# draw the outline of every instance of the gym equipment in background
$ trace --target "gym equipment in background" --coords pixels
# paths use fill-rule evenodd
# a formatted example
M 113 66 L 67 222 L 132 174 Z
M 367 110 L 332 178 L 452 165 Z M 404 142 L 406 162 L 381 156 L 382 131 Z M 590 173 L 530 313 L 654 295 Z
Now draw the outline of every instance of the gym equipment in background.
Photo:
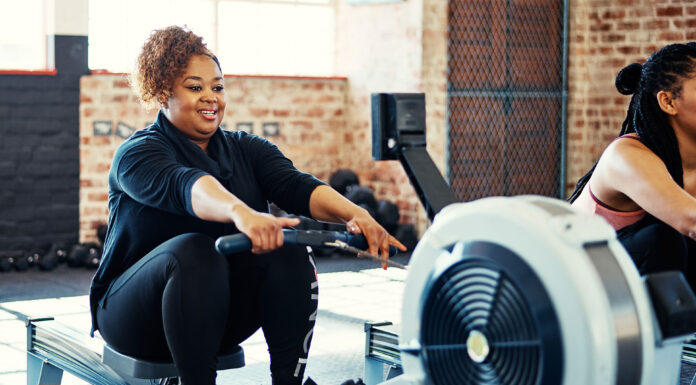
M 329 179 L 329 184 L 331 187 L 342 195 L 345 195 L 349 187 L 355 185 L 360 185 L 358 176 L 355 172 L 349 169 L 339 169 L 332 173 Z
M 694 331 L 696 324 L 696 298 L 680 272 L 666 272 L 640 277 L 630 258 L 616 238 L 614 230 L 600 217 L 575 211 L 568 203 L 556 199 L 534 196 L 487 198 L 468 203 L 458 203 L 425 150 L 425 99 L 423 94 L 373 94 L 373 158 L 400 160 L 433 223 L 418 244 L 412 256 L 405 285 L 398 345 L 404 374 L 385 381 L 383 385 L 517 384 L 556 385 L 616 384 L 673 385 L 679 380 L 681 345 Z
M 61 263 L 67 259 L 68 251 L 67 247 L 64 244 L 56 243 L 55 244 L 51 244 L 47 251 L 41 254 L 37 254 L 36 257 L 38 261 L 38 265 L 40 270 L 49 271 L 53 270 L 59 263 Z
M 78 267 L 97 268 L 101 259 L 101 248 L 97 243 L 91 242 L 83 243 L 73 245 L 67 257 L 66 262 L 70 267 Z

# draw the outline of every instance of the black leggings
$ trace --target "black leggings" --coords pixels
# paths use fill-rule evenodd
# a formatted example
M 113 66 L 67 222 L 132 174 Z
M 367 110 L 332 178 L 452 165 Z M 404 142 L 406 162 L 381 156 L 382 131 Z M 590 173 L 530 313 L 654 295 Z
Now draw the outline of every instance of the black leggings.
M 690 266 L 688 265 L 690 250 L 689 243 L 691 243 L 689 239 L 670 226 L 647 214 L 644 218 L 634 224 L 623 228 L 617 231 L 617 237 L 629 254 L 641 275 L 663 271 L 676 270 L 681 271 L 694 288 L 694 284 L 689 279 L 688 270 Z
M 214 384 L 216 375 L 215 367 L 217 354 L 244 341 L 261 326 L 267 342 L 271 359 L 270 368 L 274 384 L 301 384 L 317 311 L 318 287 L 314 262 L 305 247 L 286 247 L 264 255 L 240 254 L 226 258 L 215 251 L 213 238 L 200 234 L 183 234 L 161 244 L 128 269 L 111 285 L 96 315 L 100 332 L 105 341 L 122 353 L 150 360 L 173 360 L 177 366 L 182 383 L 186 385 Z

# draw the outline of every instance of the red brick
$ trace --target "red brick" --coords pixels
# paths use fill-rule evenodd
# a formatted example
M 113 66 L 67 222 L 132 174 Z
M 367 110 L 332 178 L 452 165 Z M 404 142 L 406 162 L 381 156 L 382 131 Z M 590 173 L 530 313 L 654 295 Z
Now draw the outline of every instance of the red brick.
M 103 207 L 86 207 L 81 210 L 83 214 L 88 216 L 93 215 L 101 215 L 106 216 L 108 213 L 106 208 L 105 206 Z
M 680 41 L 684 39 L 685 34 L 684 32 L 668 31 L 659 32 L 658 39 L 662 40 L 671 41 Z
M 270 111 L 266 108 L 249 108 L 249 112 L 252 117 L 258 118 L 267 117 Z
M 108 193 L 88 193 L 87 195 L 87 199 L 88 201 L 97 202 L 106 202 L 108 199 Z
M 684 12 L 684 7 L 682 6 L 664 6 L 660 7 L 656 7 L 656 14 L 658 17 L 665 16 L 669 17 L 674 16 L 682 16 Z
M 313 107 L 315 108 L 311 108 L 302 115 L 308 117 L 313 118 L 320 118 L 325 115 L 324 114 L 325 112 L 323 108 L 317 107 Z
M 653 14 L 653 8 L 651 7 L 636 7 L 632 9 L 631 9 L 628 14 L 630 18 L 641 18 L 654 15 Z M 633 5 L 634 0 L 626 0 L 630 3 L 626 5 Z
M 616 10 L 606 11 L 602 14 L 602 18 L 605 19 L 620 19 L 625 18 L 626 14 L 625 10 L 621 9 L 622 10 Z
M 317 99 L 317 103 L 331 103 L 336 101 L 337 100 L 336 96 L 332 95 L 322 95 Z
M 290 111 L 286 109 L 284 110 L 273 110 L 273 116 L 276 117 L 287 117 L 290 115 Z
M 607 43 L 611 43 L 622 42 L 626 40 L 626 34 L 610 33 L 608 34 L 603 34 L 602 37 L 601 41 Z
M 645 30 L 661 30 L 665 29 L 669 27 L 669 20 L 662 19 L 660 20 L 650 20 L 643 22 L 643 24 L 642 28 Z
M 93 146 L 99 146 L 108 145 L 112 142 L 110 137 L 100 136 L 95 136 L 91 138 L 90 143 Z
M 113 84 L 114 88 L 130 88 L 130 83 L 125 79 L 120 79 L 118 80 L 114 80 Z
M 621 31 L 634 30 L 639 30 L 640 28 L 640 23 L 636 21 L 632 21 L 628 22 L 621 22 L 617 23 L 617 30 Z
M 311 122 L 305 121 L 291 121 L 289 124 L 292 130 L 293 129 L 310 129 L 314 126 Z
M 624 55 L 635 54 L 639 54 L 640 52 L 640 48 L 636 46 L 620 46 L 622 47 L 617 47 L 617 51 L 622 54 Z

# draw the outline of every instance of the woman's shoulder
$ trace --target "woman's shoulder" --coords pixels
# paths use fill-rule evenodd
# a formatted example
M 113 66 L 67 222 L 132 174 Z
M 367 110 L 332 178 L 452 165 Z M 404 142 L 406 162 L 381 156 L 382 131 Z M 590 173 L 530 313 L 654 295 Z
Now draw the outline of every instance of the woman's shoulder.
M 259 147 L 268 146 L 274 146 L 270 141 L 263 137 L 252 134 L 242 130 L 225 130 L 221 129 L 220 131 L 224 139 L 229 143 L 234 143 L 243 146 Z
M 166 137 L 161 131 L 157 129 L 156 125 L 152 125 L 134 132 L 131 136 L 118 146 L 115 154 L 116 156 L 125 154 L 125 153 L 143 150 L 143 151 L 159 149 L 165 149 L 169 148 Z
M 647 152 L 653 155 L 653 152 L 645 145 L 637 134 L 633 133 L 617 137 L 606 147 L 605 153 L 614 154 L 622 156 L 639 156 L 643 153 Z

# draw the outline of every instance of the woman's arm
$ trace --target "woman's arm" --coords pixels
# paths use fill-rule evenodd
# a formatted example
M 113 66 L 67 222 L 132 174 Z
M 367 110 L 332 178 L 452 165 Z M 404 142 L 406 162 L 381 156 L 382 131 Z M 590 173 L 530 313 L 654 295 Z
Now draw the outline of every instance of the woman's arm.
M 257 212 L 249 207 L 242 201 L 223 187 L 215 178 L 209 175 L 203 175 L 193 183 L 191 194 L 191 202 L 193 210 L 196 216 L 204 220 L 220 222 L 233 222 L 240 231 L 249 237 L 252 243 L 252 253 L 262 253 L 270 251 L 282 246 L 283 242 L 282 228 L 299 224 L 299 218 L 279 218 L 269 214 Z
M 348 200 L 329 186 L 321 185 L 314 189 L 311 195 L 309 204 L 311 214 L 314 219 L 346 223 L 348 230 L 353 233 L 362 233 L 366 238 L 369 246 L 368 252 L 376 256 L 380 251 L 383 258 L 389 258 L 389 246 L 393 245 L 405 252 L 407 248 L 391 235 L 369 215 L 367 211 Z M 383 263 L 385 269 L 387 265 Z
M 591 181 L 592 191 L 599 200 L 617 209 L 628 211 L 642 208 L 649 213 L 692 239 L 696 239 L 696 199 L 688 193 L 673 180 L 661 159 L 640 142 L 632 139 L 615 140 L 606 150 L 596 168 Z

